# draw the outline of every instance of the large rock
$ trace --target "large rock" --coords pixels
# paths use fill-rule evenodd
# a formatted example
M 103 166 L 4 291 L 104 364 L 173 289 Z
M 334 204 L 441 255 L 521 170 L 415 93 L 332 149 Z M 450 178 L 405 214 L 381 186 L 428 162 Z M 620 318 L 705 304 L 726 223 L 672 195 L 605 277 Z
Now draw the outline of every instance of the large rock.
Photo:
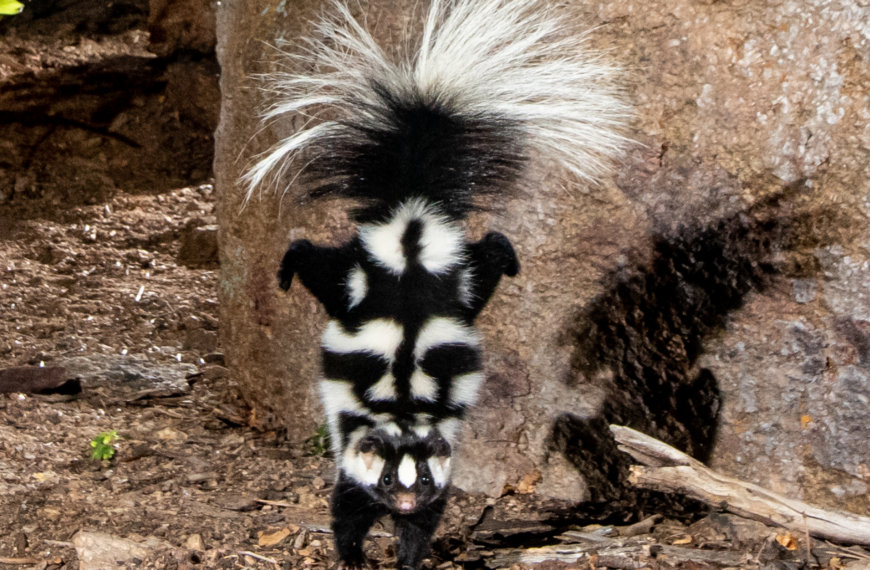
M 488 376 L 480 402 L 468 425 L 455 482 L 467 490 L 498 494 L 507 486 L 524 489 L 537 480 L 537 492 L 576 499 L 585 493 L 576 471 L 551 450 L 553 421 L 565 411 L 584 419 L 598 415 L 614 375 L 587 376 L 575 368 L 581 344 L 565 332 L 583 328 L 588 309 L 609 295 L 621 268 L 656 267 L 654 234 L 686 241 L 685 231 L 708 233 L 787 188 L 785 199 L 767 209 L 786 227 L 794 216 L 802 220 L 803 235 L 765 248 L 775 269 L 767 285 L 749 290 L 702 335 L 677 336 L 689 351 L 687 379 L 700 369 L 721 391 L 720 425 L 710 459 L 714 467 L 808 501 L 866 511 L 870 458 L 867 454 L 870 351 L 870 304 L 866 284 L 870 278 L 870 175 L 870 73 L 868 47 L 870 9 L 851 2 L 713 2 L 654 0 L 640 4 L 627 1 L 559 5 L 596 30 L 591 39 L 626 66 L 628 90 L 637 107 L 636 146 L 613 181 L 594 189 L 563 181 L 542 162 L 528 177 L 525 194 L 510 198 L 495 214 L 476 215 L 468 225 L 474 238 L 490 227 L 506 233 L 516 245 L 524 268 L 519 278 L 505 281 L 479 321 L 486 343 Z M 227 1 L 218 8 L 223 101 L 216 168 L 220 198 L 222 331 L 229 366 L 265 422 L 285 426 L 292 437 L 304 439 L 321 419 L 313 389 L 318 367 L 317 346 L 325 315 L 302 287 L 280 295 L 274 274 L 288 240 L 301 237 L 335 244 L 352 231 L 339 204 L 295 204 L 274 195 L 258 196 L 242 210 L 242 192 L 235 184 L 245 160 L 289 132 L 282 123 L 258 132 L 251 112 L 263 103 L 249 75 L 268 70 L 273 54 L 257 38 L 296 37 L 316 10 L 314 1 L 294 4 L 294 18 L 286 19 L 264 0 L 242 9 Z M 397 37 L 412 3 L 393 1 L 366 8 L 381 37 Z M 670 359 L 678 351 L 672 347 L 657 356 Z M 622 307 L 650 307 L 641 300 Z
M 785 184 L 807 178 L 809 187 L 799 195 L 800 209 L 820 212 L 799 248 L 800 260 L 762 294 L 750 295 L 744 307 L 730 316 L 723 335 L 708 342 L 700 364 L 714 373 L 722 393 L 721 423 L 712 459 L 713 466 L 804 500 L 867 511 L 868 447 L 867 335 L 870 313 L 868 294 L 868 155 L 870 151 L 868 43 L 870 8 L 850 2 L 647 2 L 641 11 L 628 2 L 598 3 L 589 10 L 600 21 L 609 21 L 607 37 L 635 70 L 639 138 L 647 147 L 635 152 L 618 182 L 656 228 L 672 228 L 685 222 L 704 223 L 749 207 L 771 192 L 770 185 L 758 181 L 776 179 Z

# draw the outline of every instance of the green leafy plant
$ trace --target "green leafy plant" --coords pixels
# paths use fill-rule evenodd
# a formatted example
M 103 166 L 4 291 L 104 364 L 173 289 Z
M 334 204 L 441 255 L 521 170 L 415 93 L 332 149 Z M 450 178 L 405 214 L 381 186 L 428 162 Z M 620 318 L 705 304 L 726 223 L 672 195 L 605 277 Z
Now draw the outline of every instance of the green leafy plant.
M 24 5 L 16 0 L 0 0 L 0 18 L 2 18 L 2 15 L 15 15 L 19 13 L 24 9 Z
M 305 441 L 306 449 L 306 454 L 313 456 L 322 456 L 326 455 L 330 448 L 327 425 L 324 423 L 317 428 L 314 434 Z
M 116 450 L 114 444 L 119 438 L 118 434 L 116 430 L 109 430 L 111 431 L 101 433 L 91 440 L 90 445 L 93 449 L 91 455 L 94 460 L 109 460 L 113 458 Z

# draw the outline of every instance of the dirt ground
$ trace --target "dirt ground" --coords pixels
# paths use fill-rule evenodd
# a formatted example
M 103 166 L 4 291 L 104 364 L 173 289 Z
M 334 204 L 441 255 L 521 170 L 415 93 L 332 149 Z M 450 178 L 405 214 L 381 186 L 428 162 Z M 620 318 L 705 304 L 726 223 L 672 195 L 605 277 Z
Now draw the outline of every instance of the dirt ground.
M 213 189 L 210 183 L 211 124 L 179 102 L 178 67 L 193 63 L 158 59 L 147 51 L 147 2 L 123 1 L 111 3 L 41 2 L 45 13 L 0 22 L 0 369 L 21 366 L 63 367 L 65 377 L 81 379 L 82 391 L 76 394 L 0 394 L 0 568 L 199 568 L 326 568 L 334 565 L 328 513 L 333 461 L 317 453 L 317 441 L 304 450 L 291 447 L 276 433 L 255 431 L 256 419 L 236 394 L 223 360 L 217 332 L 217 270 Z M 511 561 L 512 547 L 601 543 L 575 562 L 546 562 L 537 567 L 556 568 L 855 567 L 870 560 L 867 551 L 814 543 L 809 560 L 803 537 L 789 537 L 766 527 L 715 514 L 692 524 L 657 518 L 642 526 L 581 526 L 574 511 L 507 490 L 499 500 L 454 493 L 428 563 L 432 568 L 528 567 Z M 395 556 L 388 522 L 375 526 L 367 550 L 374 567 L 389 567 Z M 92 460 L 92 439 L 114 429 L 119 435 L 112 460 Z M 139 544 L 123 563 L 93 561 L 102 545 L 119 558 L 131 542 Z M 665 547 L 725 554 L 711 558 Z

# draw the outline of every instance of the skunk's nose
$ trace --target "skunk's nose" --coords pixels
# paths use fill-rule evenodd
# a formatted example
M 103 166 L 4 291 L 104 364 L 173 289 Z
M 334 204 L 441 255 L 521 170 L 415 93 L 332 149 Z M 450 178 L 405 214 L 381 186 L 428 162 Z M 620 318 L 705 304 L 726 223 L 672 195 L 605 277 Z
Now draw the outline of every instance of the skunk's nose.
M 414 493 L 406 492 L 399 492 L 396 496 L 396 501 L 397 507 L 400 512 L 410 512 L 414 510 L 417 502 Z

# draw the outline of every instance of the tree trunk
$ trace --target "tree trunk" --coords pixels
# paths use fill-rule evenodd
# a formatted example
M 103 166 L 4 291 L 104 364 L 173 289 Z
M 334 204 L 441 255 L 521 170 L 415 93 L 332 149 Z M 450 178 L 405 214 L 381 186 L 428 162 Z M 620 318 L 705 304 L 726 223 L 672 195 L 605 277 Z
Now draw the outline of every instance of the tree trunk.
M 313 388 L 317 370 L 317 338 L 322 315 L 311 297 L 304 295 L 280 295 L 275 276 L 289 237 L 303 231 L 325 238 L 342 227 L 337 221 L 327 224 L 324 214 L 286 204 L 273 196 L 254 200 L 243 209 L 242 193 L 236 183 L 251 157 L 281 134 L 268 130 L 260 134 L 257 114 L 263 102 L 255 75 L 269 70 L 270 42 L 283 34 L 293 38 L 302 31 L 305 20 L 313 15 L 315 2 L 295 2 L 292 17 L 274 12 L 271 1 L 224 2 L 217 11 L 217 50 L 221 68 L 222 112 L 216 135 L 215 175 L 218 194 L 219 244 L 222 270 L 220 293 L 222 336 L 227 363 L 254 413 L 252 423 L 266 428 L 284 428 L 292 440 L 300 442 L 313 433 L 319 421 Z

